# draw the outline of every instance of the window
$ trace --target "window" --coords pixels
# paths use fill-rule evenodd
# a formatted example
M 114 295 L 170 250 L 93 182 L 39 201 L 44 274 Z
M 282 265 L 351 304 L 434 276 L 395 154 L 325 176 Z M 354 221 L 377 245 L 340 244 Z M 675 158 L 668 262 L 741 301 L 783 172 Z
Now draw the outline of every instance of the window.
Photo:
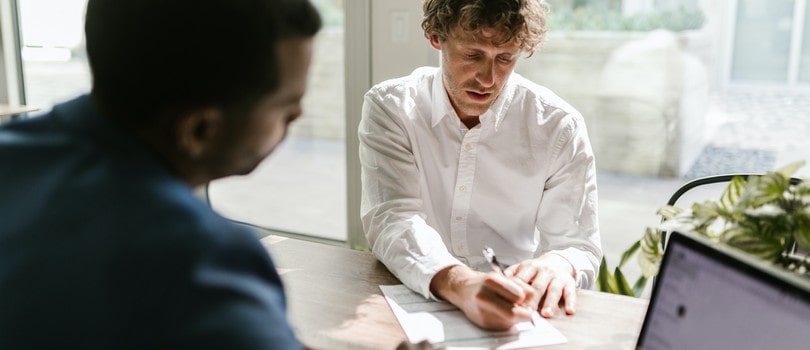
M 309 88 L 304 101 L 305 115 L 294 124 L 286 141 L 254 172 L 248 176 L 223 179 L 212 183 L 209 192 L 214 209 L 234 220 L 279 231 L 305 234 L 337 241 L 346 241 L 346 185 L 344 69 L 343 0 L 313 0 L 323 18 L 324 26 L 316 39 L 315 57 L 310 72 Z M 47 111 L 55 104 L 90 91 L 91 77 L 85 51 L 83 34 L 84 12 L 87 0 L 18 0 L 22 44 L 21 57 L 26 99 L 25 103 Z
M 40 111 L 47 111 L 55 104 L 90 91 L 91 79 L 84 48 L 83 23 L 85 5 L 87 0 L 19 0 L 20 28 L 22 40 L 22 59 L 26 104 L 40 108 Z
M 286 140 L 252 173 L 246 176 L 226 178 L 212 182 L 209 188 L 209 197 L 214 209 L 231 219 L 277 231 L 308 235 L 341 242 L 347 239 L 346 189 L 345 102 L 344 93 L 344 18 L 342 0 L 320 0 L 314 2 L 321 13 L 324 21 L 324 27 L 316 38 L 315 51 L 311 68 L 309 85 L 304 101 L 304 116 L 294 123 Z
M 787 0 L 776 3 L 763 0 L 703 1 L 643 0 L 639 1 L 552 0 L 549 40 L 541 51 L 519 62 L 518 72 L 557 93 L 584 115 L 597 157 L 600 219 L 604 249 L 609 261 L 613 264 L 627 244 L 641 235 L 644 227 L 657 225 L 655 211 L 679 185 L 691 178 L 725 172 L 764 172 L 798 160 L 810 161 L 810 101 L 810 30 L 806 24 L 810 11 L 807 0 Z M 211 184 L 210 195 L 214 208 L 231 219 L 276 230 L 320 237 L 334 241 L 352 240 L 352 235 L 362 236 L 361 228 L 346 229 L 360 216 L 351 212 L 359 207 L 359 173 L 356 169 L 356 138 L 346 133 L 359 116 L 359 105 L 368 83 L 404 75 L 420 65 L 437 65 L 435 53 L 421 35 L 419 3 L 392 0 L 366 1 L 317 0 L 326 25 L 319 35 L 305 105 L 305 115 L 293 125 L 288 140 L 251 175 L 220 180 Z M 26 102 L 47 110 L 51 104 L 88 90 L 90 85 L 80 32 L 84 0 L 18 0 L 21 21 Z M 348 28 L 361 22 L 344 20 L 349 15 L 379 24 L 356 32 Z M 571 6 L 593 3 L 595 11 L 568 11 Z M 360 83 L 356 91 L 347 91 L 345 75 Z M 349 49 L 351 40 L 361 41 L 375 48 Z M 413 31 L 401 32 L 397 19 L 405 21 Z M 349 61 L 345 72 L 344 56 L 358 55 Z M 407 48 L 395 39 L 407 36 Z M 810 164 L 798 176 L 810 174 Z
M 607 260 L 613 267 L 628 244 L 641 237 L 645 227 L 656 227 L 660 218 L 654 213 L 682 183 L 695 178 L 722 173 L 771 171 L 795 161 L 810 161 L 810 118 L 806 115 L 810 107 L 810 92 L 805 84 L 810 76 L 810 33 L 806 21 L 809 14 L 806 0 L 772 2 L 764 0 L 688 1 L 644 0 L 640 1 L 548 0 L 552 8 L 548 40 L 542 51 L 519 63 L 518 72 L 555 92 L 584 115 L 596 156 L 602 243 Z M 624 272 L 638 273 L 632 262 Z M 799 176 L 810 174 L 810 165 L 802 169 Z
M 732 79 L 747 81 L 764 81 L 781 82 L 787 80 L 791 51 L 791 41 L 794 19 L 794 1 L 784 1 L 774 2 L 763 0 L 739 1 L 736 12 L 732 69 Z

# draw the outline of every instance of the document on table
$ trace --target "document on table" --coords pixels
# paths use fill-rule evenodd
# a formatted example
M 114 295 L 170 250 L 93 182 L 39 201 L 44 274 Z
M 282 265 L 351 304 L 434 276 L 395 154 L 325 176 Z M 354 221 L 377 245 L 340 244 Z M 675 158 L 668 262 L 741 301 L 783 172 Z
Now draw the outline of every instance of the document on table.
M 417 343 L 423 340 L 427 340 L 435 344 L 440 343 L 449 349 L 474 349 L 478 348 L 493 349 L 516 349 L 564 343 L 568 340 L 545 319 L 535 313 L 534 324 L 527 322 L 518 324 L 510 331 L 489 331 L 479 328 L 466 318 L 463 312 L 450 303 L 440 302 L 429 300 L 401 285 L 381 285 L 380 287 L 388 303 L 411 343 Z

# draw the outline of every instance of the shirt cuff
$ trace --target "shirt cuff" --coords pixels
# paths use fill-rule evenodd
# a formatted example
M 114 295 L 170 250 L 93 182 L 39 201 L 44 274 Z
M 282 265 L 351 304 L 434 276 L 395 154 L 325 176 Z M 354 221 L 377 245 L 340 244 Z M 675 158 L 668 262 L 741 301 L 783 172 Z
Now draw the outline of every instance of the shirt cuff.
M 560 256 L 569 262 L 575 270 L 575 282 L 578 288 L 588 289 L 592 286 L 595 276 L 594 266 L 581 250 L 574 248 L 569 248 L 562 250 L 554 250 L 547 252 Z

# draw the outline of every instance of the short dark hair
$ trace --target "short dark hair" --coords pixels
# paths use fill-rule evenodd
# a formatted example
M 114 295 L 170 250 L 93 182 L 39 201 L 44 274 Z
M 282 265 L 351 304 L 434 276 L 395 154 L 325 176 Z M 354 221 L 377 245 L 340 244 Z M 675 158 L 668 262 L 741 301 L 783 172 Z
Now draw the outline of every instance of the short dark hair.
M 545 0 L 425 0 L 423 7 L 424 16 L 422 26 L 426 38 L 435 33 L 441 40 L 446 40 L 453 28 L 458 27 L 467 32 L 478 34 L 480 30 L 487 27 L 496 29 L 502 33 L 503 37 L 499 38 L 498 45 L 514 41 L 523 51 L 530 54 L 540 47 L 545 39 L 546 27 L 546 19 L 549 9 Z
M 245 104 L 273 91 L 278 87 L 280 74 L 278 65 L 277 42 L 285 38 L 314 36 L 321 27 L 321 19 L 309 0 L 88 0 L 85 27 L 88 56 L 93 78 L 93 97 L 110 117 L 123 118 L 135 125 L 150 123 L 149 118 L 159 114 L 175 114 L 198 107 L 215 106 L 226 108 Z

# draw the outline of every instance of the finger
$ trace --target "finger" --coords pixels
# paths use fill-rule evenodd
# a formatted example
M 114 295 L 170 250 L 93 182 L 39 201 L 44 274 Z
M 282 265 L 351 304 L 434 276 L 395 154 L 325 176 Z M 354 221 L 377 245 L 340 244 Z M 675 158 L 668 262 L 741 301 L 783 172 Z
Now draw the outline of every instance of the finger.
M 524 286 L 525 290 L 526 297 L 524 301 L 520 305 L 528 308 L 532 310 L 537 310 L 539 303 L 543 293 L 543 291 L 538 290 L 532 286 L 523 282 L 524 281 L 517 280 L 521 282 L 520 284 Z
M 521 300 L 515 301 L 515 304 L 529 308 L 536 311 L 538 302 L 542 295 L 542 292 L 537 290 L 531 285 L 513 276 L 510 280 L 514 283 L 518 285 L 523 290 L 524 298 Z
M 518 266 L 517 263 L 516 265 L 512 265 L 504 269 L 504 274 L 507 276 L 514 276 L 517 270 Z
M 549 285 L 552 281 L 554 276 L 550 273 L 546 272 L 544 273 L 540 273 L 534 280 L 531 285 L 535 290 L 539 292 L 541 298 L 546 292 L 549 287 Z
M 513 264 L 504 269 L 504 274 L 507 276 L 515 276 L 515 274 L 521 269 L 521 265 L 523 264 Z
M 526 262 L 519 264 L 515 271 L 514 276 L 530 284 L 536 279 L 540 271 L 537 267 L 532 264 Z
M 562 296 L 562 292 L 564 284 L 557 279 L 556 279 L 549 283 L 545 293 L 544 303 L 540 311 L 541 315 L 548 318 L 553 317 L 556 313 L 559 307 L 559 302 Z
M 530 320 L 532 310 L 522 306 L 511 303 L 502 298 L 489 289 L 482 289 L 476 296 L 477 307 L 485 322 L 482 326 L 486 328 L 503 330 L 508 329 L 517 323 Z
M 494 314 L 498 317 L 509 320 L 516 320 L 521 321 L 530 319 L 531 315 L 533 309 L 507 301 L 496 294 L 494 294 L 492 290 L 483 290 L 479 293 L 478 298 L 480 309 L 485 312 Z
M 565 310 L 566 314 L 571 315 L 575 314 L 576 302 L 576 287 L 572 284 L 566 284 L 563 290 L 563 297 L 565 301 Z
M 493 273 L 489 273 L 485 278 L 482 286 L 482 290 L 486 290 L 503 299 L 510 304 L 522 303 L 526 298 L 526 290 L 524 286 L 520 285 L 517 281 L 501 275 Z
M 515 323 L 529 321 L 531 320 L 534 309 L 531 309 L 524 306 L 514 305 L 511 311 L 511 315 L 513 324 Z

